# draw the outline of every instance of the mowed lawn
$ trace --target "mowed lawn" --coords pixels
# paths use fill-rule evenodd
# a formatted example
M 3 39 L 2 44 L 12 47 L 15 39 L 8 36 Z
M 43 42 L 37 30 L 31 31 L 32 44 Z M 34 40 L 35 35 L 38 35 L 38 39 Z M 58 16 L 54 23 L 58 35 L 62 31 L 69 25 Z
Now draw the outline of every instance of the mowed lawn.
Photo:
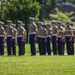
M 50 56 L 46 55 L 47 56 L 39 56 L 38 51 L 38 47 L 36 44 L 37 52 L 37 56 L 30 56 L 30 49 L 28 44 L 26 44 L 26 55 L 22 56 L 18 56 L 18 53 L 17 56 L 12 56 L 8 57 L 6 52 L 7 52 L 5 47 L 5 56 L 0 56 L 0 75 L 75 75 L 75 56 L 66 56 L 68 55 L 62 56 L 57 56 L 59 55 L 55 56 L 52 56 L 54 55 Z M 17 49 L 17 54 L 18 52 L 18 47 Z

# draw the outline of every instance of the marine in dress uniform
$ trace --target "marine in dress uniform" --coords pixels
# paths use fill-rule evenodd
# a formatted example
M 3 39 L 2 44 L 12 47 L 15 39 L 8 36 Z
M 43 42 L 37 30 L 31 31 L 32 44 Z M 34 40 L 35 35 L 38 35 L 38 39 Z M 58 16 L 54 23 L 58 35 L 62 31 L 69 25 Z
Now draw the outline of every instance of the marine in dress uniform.
M 18 20 L 18 24 L 17 33 L 17 40 L 19 51 L 19 56 L 23 55 L 23 48 L 22 50 L 23 46 L 22 47 L 24 33 L 24 27 L 23 29 L 22 24 L 23 22 Z
M 36 20 L 32 17 L 30 17 L 29 20 L 30 20 L 29 29 L 29 33 L 30 39 L 29 39 L 31 51 L 31 55 L 36 55 L 36 51 L 35 44 L 37 32 L 37 27 L 34 21 Z
M 4 40 L 5 34 L 5 30 L 2 25 L 4 24 L 4 23 L 0 21 L 0 55 L 4 55 Z
M 50 23 L 47 23 L 46 27 L 47 29 L 47 41 L 46 45 L 47 47 L 47 51 L 48 55 L 51 55 L 51 41 L 52 33 L 52 29 Z
M 70 25 L 72 29 L 73 33 L 71 43 L 71 49 L 72 47 L 71 55 L 74 55 L 74 35 L 75 31 L 74 22 L 70 22 Z
M 22 43 L 22 52 L 23 50 L 22 55 L 26 54 L 25 53 L 25 49 L 26 37 L 26 29 L 24 28 L 25 24 L 24 23 L 22 24 L 24 33 Z
M 71 55 L 72 49 L 71 43 L 72 39 L 72 35 L 73 33 L 71 25 L 70 27 L 70 22 L 66 22 L 66 24 L 67 26 L 65 31 L 66 35 L 66 41 L 67 53 L 69 55 Z
M 6 30 L 7 34 L 7 51 L 8 55 L 9 55 L 13 54 L 11 53 L 12 49 L 11 51 L 12 45 L 12 41 L 14 30 L 13 32 L 13 27 L 11 25 L 12 21 L 11 20 L 7 20 L 7 24 L 8 26 Z
M 16 24 L 12 24 L 14 23 L 10 24 L 12 25 L 14 34 L 13 33 L 12 44 L 12 54 L 15 55 L 16 55 L 16 41 L 17 37 L 16 39 L 17 35 Z
M 39 21 L 38 23 L 38 27 L 37 38 L 38 46 L 39 50 L 39 54 L 42 55 L 41 48 L 41 34 L 42 26 L 43 22 Z
M 62 26 L 62 22 L 60 21 L 57 22 L 58 26 L 58 55 L 64 55 L 64 44 L 63 46 L 64 42 L 64 32 L 65 32 L 63 27 Z
M 41 38 L 41 49 L 42 55 L 46 55 L 46 41 L 47 33 L 46 24 L 43 23 L 42 25 Z
M 58 31 L 57 22 L 54 20 L 52 20 L 52 44 L 53 54 L 56 55 L 57 55 L 57 29 Z

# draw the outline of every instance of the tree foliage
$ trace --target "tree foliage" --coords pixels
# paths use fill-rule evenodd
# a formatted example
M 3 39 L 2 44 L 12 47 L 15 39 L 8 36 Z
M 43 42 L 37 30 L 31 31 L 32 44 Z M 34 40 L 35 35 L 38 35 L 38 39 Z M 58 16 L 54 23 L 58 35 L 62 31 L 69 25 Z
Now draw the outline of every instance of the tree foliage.
M 40 8 L 41 8 L 39 4 L 36 0 L 8 0 L 4 3 L 2 3 L 2 8 L 3 6 L 2 13 L 2 17 L 1 17 L 3 21 L 7 21 L 5 20 L 9 19 L 16 23 L 17 21 L 18 20 L 22 20 L 26 25 L 29 21 L 29 17 L 31 16 L 36 18 L 37 19 L 38 19 L 39 13 Z
M 42 18 L 42 19 L 48 19 L 49 18 L 49 15 L 50 13 L 56 7 L 56 0 L 37 0 L 41 6 L 41 11 L 40 11 L 40 18 Z M 41 11 L 43 11 L 41 12 Z M 42 13 L 42 12 L 44 12 Z M 44 15 L 42 16 L 42 15 Z
M 53 11 L 56 6 L 57 5 L 56 0 L 45 0 L 46 2 L 44 8 L 44 13 L 45 19 L 48 19 L 49 18 L 49 14 Z
M 4 20 L 5 24 L 7 19 L 11 20 L 15 23 L 17 24 L 17 20 L 22 20 L 25 24 L 25 28 L 28 35 L 28 30 L 29 18 L 30 16 L 36 18 L 38 21 L 39 12 L 41 7 L 37 1 L 35 0 L 7 0 L 6 2 L 2 2 L 1 4 L 1 8 L 2 8 L 0 12 L 1 17 L 0 17 L 3 22 Z M 3 26 L 6 28 L 6 25 Z
M 27 34 L 28 32 L 28 28 L 29 18 L 30 16 L 36 18 L 38 21 L 39 12 L 41 7 L 37 1 L 35 0 L 6 0 L 6 2 L 4 2 L 0 3 L 1 6 L 0 15 L 1 20 L 5 22 L 5 24 L 7 19 L 11 20 L 15 23 L 17 24 L 17 20 L 21 20 L 25 23 L 25 27 Z M 6 25 L 3 26 L 6 28 Z
M 62 11 L 59 11 L 56 7 L 55 11 L 56 9 L 56 13 L 55 14 L 51 14 L 49 15 L 52 19 L 59 20 L 63 22 L 70 21 L 75 18 L 75 16 L 72 17 L 72 16 L 74 13 L 75 12 L 65 13 L 67 12 L 63 13 Z

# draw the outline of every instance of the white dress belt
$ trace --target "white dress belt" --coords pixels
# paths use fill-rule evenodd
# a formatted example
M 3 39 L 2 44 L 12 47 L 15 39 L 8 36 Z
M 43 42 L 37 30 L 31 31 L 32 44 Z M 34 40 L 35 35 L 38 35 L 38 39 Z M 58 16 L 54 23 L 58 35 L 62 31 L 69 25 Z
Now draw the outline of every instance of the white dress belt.
M 57 36 L 57 34 L 52 34 L 52 36 Z
M 72 36 L 70 35 L 65 35 L 68 36 Z
M 22 35 L 18 35 L 18 37 L 22 37 Z
M 59 36 L 57 37 L 61 37 L 63 36 Z
M 0 35 L 0 37 L 4 37 L 4 35 Z
M 42 36 L 37 36 L 40 37 Z
M 41 36 L 41 38 L 46 38 L 46 36 Z
M 33 33 L 29 33 L 32 34 L 36 34 L 36 32 L 31 32 Z
M 52 37 L 49 35 L 47 35 L 47 37 Z
M 12 35 L 7 35 L 7 37 L 12 37 Z

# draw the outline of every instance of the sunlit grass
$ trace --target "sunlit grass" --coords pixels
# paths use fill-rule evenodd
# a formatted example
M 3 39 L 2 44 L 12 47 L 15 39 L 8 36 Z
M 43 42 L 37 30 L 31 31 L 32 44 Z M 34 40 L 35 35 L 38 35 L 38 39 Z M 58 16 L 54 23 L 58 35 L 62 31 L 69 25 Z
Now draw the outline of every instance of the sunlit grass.
M 7 50 L 5 47 L 5 54 L 4 56 L 0 56 L 0 75 L 75 75 L 75 56 L 70 56 L 66 55 L 62 56 L 57 56 L 59 55 L 55 56 L 51 55 L 52 56 L 45 55 L 47 56 L 40 56 L 38 52 L 38 45 L 36 45 L 37 53 L 37 55 L 35 56 L 30 56 L 30 48 L 29 44 L 26 44 L 26 54 L 23 56 L 18 56 L 18 47 L 16 47 L 17 51 L 17 56 L 7 56 Z

